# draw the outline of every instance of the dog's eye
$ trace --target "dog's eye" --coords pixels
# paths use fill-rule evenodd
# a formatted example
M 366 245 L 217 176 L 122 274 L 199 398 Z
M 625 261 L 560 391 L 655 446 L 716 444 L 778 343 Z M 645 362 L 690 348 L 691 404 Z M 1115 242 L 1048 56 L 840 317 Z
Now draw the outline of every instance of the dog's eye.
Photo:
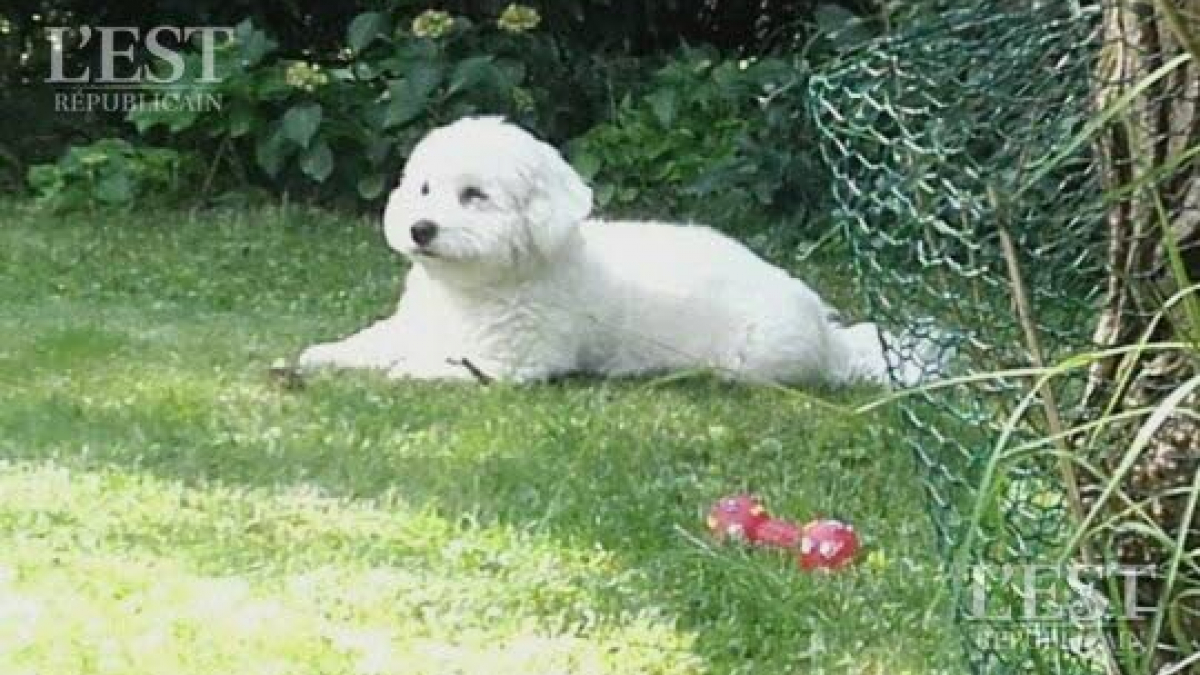
M 430 191 L 428 182 L 423 183 L 420 189 L 420 194 L 423 196 L 427 196 Z
M 478 188 L 472 187 L 468 187 L 460 192 L 460 202 L 465 205 L 485 201 L 488 199 L 487 194 Z

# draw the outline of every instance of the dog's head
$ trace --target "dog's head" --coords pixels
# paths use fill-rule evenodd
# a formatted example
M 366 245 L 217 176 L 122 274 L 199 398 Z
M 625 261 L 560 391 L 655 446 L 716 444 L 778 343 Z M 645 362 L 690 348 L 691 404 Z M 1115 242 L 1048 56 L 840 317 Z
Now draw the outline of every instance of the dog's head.
M 432 131 L 413 149 L 399 186 L 391 194 L 383 220 L 388 245 L 419 263 L 445 268 L 473 268 L 501 273 L 550 260 L 565 246 L 592 208 L 592 193 L 580 177 L 554 149 L 523 130 L 496 117 L 466 118 Z

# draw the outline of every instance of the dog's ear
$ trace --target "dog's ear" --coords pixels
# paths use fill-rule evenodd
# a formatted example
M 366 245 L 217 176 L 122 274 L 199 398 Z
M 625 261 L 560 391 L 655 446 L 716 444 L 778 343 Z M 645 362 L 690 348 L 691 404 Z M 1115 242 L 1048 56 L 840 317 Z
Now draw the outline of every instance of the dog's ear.
M 525 209 L 530 225 L 533 242 L 540 254 L 547 255 L 559 249 L 591 212 L 593 201 L 592 192 L 580 176 L 552 146 L 536 140 L 538 148 L 535 171 L 531 183 L 531 189 Z

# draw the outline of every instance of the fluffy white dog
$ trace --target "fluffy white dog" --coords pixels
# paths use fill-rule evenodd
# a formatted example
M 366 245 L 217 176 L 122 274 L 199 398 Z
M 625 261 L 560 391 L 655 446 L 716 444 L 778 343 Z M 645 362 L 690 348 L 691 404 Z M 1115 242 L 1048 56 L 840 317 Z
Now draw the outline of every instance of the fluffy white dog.
M 494 379 L 527 382 L 573 373 L 624 376 L 684 369 L 709 369 L 731 378 L 755 381 L 844 383 L 857 380 L 884 381 L 886 370 L 879 334 L 874 325 L 839 326 L 833 312 L 809 286 L 761 259 L 739 243 L 709 228 L 649 222 L 607 222 L 587 219 L 593 205 L 590 188 L 553 148 L 497 117 L 468 118 L 431 132 L 412 152 L 399 187 L 391 194 L 383 220 L 388 245 L 413 261 L 396 313 L 343 340 L 311 346 L 300 355 L 299 367 L 379 368 L 398 378 Z

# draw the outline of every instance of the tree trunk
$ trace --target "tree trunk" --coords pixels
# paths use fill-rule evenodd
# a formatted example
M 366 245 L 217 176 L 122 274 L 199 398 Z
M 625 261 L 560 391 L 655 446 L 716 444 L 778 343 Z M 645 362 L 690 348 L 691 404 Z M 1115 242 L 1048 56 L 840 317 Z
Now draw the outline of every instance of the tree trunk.
M 1181 302 L 1163 313 L 1165 300 L 1200 277 L 1200 162 L 1192 161 L 1173 171 L 1162 171 L 1183 152 L 1200 144 L 1200 62 L 1185 63 L 1135 97 L 1130 107 L 1110 124 L 1099 141 L 1108 190 L 1124 194 L 1113 200 L 1108 213 L 1109 276 L 1104 303 L 1093 339 L 1101 348 L 1137 344 L 1142 340 L 1190 342 L 1191 347 L 1109 358 L 1092 367 L 1086 398 L 1087 409 L 1097 415 L 1115 401 L 1114 413 L 1157 405 L 1199 373 L 1196 345 L 1200 330 Z M 1153 435 L 1131 470 L 1120 479 L 1121 497 L 1113 497 L 1104 506 L 1107 516 L 1118 516 L 1114 525 L 1102 533 L 1121 564 L 1168 567 L 1173 548 L 1140 530 L 1123 527 L 1143 519 L 1127 510 L 1130 502 L 1137 503 L 1172 541 L 1186 535 L 1188 552 L 1200 548 L 1200 518 L 1185 516 L 1189 497 L 1200 469 L 1200 426 L 1195 415 L 1200 398 L 1194 389 Z M 1200 40 L 1200 0 L 1108 0 L 1102 30 L 1105 47 L 1097 69 L 1097 109 L 1104 110 L 1177 55 L 1193 51 Z M 1200 647 L 1200 560 L 1193 558 L 1179 568 L 1184 577 L 1169 589 L 1162 579 L 1139 584 L 1139 605 L 1169 607 L 1153 652 L 1156 667 L 1180 663 Z M 1108 426 L 1096 458 L 1109 475 L 1114 476 L 1148 414 Z M 1147 617 L 1133 627 L 1147 650 L 1152 621 Z M 1170 242 L 1175 244 L 1182 260 L 1173 269 Z M 1094 497 L 1102 485 L 1081 485 L 1081 491 Z M 1181 672 L 1200 673 L 1200 661 Z M 1179 266 L 1186 270 L 1186 280 L 1179 279 Z M 1189 298 L 1200 306 L 1200 294 Z

